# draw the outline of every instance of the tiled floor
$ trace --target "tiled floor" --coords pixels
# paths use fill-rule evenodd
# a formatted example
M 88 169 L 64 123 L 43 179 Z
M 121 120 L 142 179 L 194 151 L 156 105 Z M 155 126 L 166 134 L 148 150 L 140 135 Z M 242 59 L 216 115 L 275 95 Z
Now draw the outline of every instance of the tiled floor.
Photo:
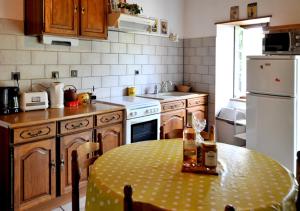
M 53 211 L 72 211 L 72 204 L 71 202 L 67 204 L 66 204 L 52 210 Z M 85 209 L 85 204 L 86 198 L 84 197 L 83 196 L 80 200 L 80 211 L 84 211 Z

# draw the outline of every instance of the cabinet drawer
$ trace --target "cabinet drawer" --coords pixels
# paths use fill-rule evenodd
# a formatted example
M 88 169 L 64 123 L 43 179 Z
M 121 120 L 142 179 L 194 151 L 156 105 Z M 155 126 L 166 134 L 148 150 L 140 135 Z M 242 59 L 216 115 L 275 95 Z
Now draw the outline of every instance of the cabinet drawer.
M 60 132 L 61 134 L 65 134 L 79 131 L 83 130 L 90 129 L 93 127 L 93 118 L 94 117 L 91 116 L 87 117 L 75 119 L 63 121 L 60 122 Z
M 183 109 L 186 107 L 186 103 L 185 100 L 181 100 L 179 101 L 175 101 L 164 103 L 161 104 L 162 113 L 163 112 L 170 111 L 174 110 Z
M 203 105 L 207 104 L 207 97 L 205 96 L 206 97 L 201 97 L 189 99 L 187 101 L 187 107 L 192 107 L 196 106 Z
M 109 124 L 120 122 L 123 120 L 123 113 L 122 111 L 119 111 L 115 112 L 109 113 L 97 115 L 96 120 L 96 126 L 103 126 Z
M 14 129 L 14 144 L 23 143 L 31 141 L 53 137 L 56 135 L 56 125 L 53 121 L 53 123 L 50 123 L 39 125 Z
M 207 111 L 207 106 L 203 105 L 199 106 L 196 106 L 191 108 L 187 108 L 187 114 L 189 113 L 193 113 L 196 117 L 198 119 L 207 119 L 208 109 Z

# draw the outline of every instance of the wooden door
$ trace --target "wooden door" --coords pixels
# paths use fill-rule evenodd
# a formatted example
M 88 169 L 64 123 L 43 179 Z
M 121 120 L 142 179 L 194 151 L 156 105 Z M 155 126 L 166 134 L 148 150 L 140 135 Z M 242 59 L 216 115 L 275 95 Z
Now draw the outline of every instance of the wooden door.
M 60 184 L 61 182 L 61 194 L 65 194 L 71 192 L 72 179 L 71 162 L 71 157 L 72 151 L 77 149 L 78 146 L 93 139 L 93 132 L 94 131 L 90 130 L 89 131 L 61 137 L 60 147 L 60 151 L 61 155 L 60 154 L 61 179 Z M 80 186 L 81 187 L 86 185 L 87 177 L 87 172 L 82 172 Z
M 191 112 L 195 115 L 197 119 L 206 119 L 208 122 L 207 118 L 208 114 L 207 110 L 207 106 L 205 105 L 201 105 L 203 106 L 199 106 L 188 108 L 187 109 L 187 114 Z
M 123 133 L 122 124 L 117 124 L 113 125 L 101 128 L 97 130 L 97 139 L 100 133 L 101 139 L 102 137 L 103 153 L 104 153 L 123 144 Z
M 56 192 L 56 187 L 55 146 L 55 139 L 50 139 L 32 143 L 28 143 L 23 145 L 17 146 L 14 149 L 14 206 L 15 210 L 21 210 L 30 208 L 42 202 L 48 201 L 55 198 Z
M 107 38 L 107 0 L 81 0 L 81 20 L 80 18 L 81 24 L 80 33 L 82 36 L 86 36 L 100 38 Z
M 186 120 L 186 110 L 184 109 L 179 109 L 181 110 L 177 110 L 164 113 L 161 114 L 161 139 L 165 138 L 164 137 L 164 134 L 166 134 L 178 129 L 184 129 Z
M 78 34 L 78 0 L 45 0 L 45 31 L 46 33 L 50 33 L 68 35 L 74 35 L 74 36 Z

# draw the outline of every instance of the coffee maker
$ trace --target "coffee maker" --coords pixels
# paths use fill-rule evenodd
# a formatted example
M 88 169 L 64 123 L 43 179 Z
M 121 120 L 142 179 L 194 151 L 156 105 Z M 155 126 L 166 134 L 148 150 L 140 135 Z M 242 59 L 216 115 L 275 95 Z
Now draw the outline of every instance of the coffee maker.
M 8 114 L 20 112 L 19 101 L 19 88 L 17 87 L 0 87 L 0 114 Z

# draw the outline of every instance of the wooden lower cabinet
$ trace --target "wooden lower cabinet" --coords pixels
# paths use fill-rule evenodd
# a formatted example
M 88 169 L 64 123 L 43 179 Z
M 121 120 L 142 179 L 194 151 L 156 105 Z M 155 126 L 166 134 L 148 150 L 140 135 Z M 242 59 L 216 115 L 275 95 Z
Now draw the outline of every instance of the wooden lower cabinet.
M 185 109 L 181 109 L 179 110 L 172 111 L 170 112 L 162 113 L 161 116 L 161 138 L 164 138 L 164 134 L 166 134 L 176 129 L 184 129 L 185 125 L 186 114 L 186 110 Z
M 104 153 L 110 150 L 119 146 L 123 145 L 123 125 L 121 124 L 114 124 L 116 125 L 112 125 L 105 127 L 100 128 L 96 130 L 97 139 L 97 141 L 100 134 L 102 140 L 103 146 L 103 153 Z
M 192 113 L 196 116 L 197 119 L 206 119 L 207 121 L 208 115 L 207 106 L 203 105 L 202 106 L 198 106 L 189 108 L 187 108 L 187 114 L 191 112 Z
M 93 139 L 93 129 L 88 131 L 74 134 L 61 137 L 60 144 L 60 174 L 61 178 L 60 185 L 60 189 L 61 195 L 71 192 L 72 179 L 71 162 L 71 157 L 72 151 L 77 149 L 78 146 L 86 142 L 94 140 Z M 88 172 L 83 172 L 81 178 L 80 187 L 82 187 L 86 185 L 87 178 L 86 173 Z
M 49 139 L 47 140 L 38 141 L 33 143 L 29 143 L 14 147 L 14 210 L 21 210 L 28 209 L 40 203 L 48 201 L 56 197 L 56 176 L 55 139 Z

